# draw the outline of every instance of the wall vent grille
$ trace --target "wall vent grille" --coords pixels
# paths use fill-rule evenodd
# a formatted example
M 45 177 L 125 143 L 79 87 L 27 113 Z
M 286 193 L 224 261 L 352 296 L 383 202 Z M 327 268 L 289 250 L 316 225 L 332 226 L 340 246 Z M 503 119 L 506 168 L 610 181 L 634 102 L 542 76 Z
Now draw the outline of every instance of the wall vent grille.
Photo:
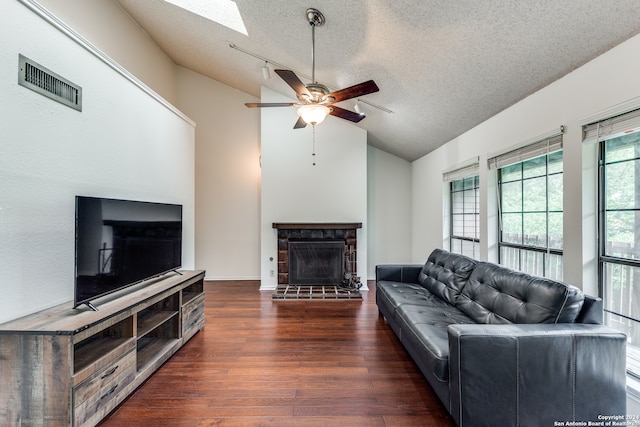
M 20 54 L 19 57 L 19 84 L 41 94 L 61 103 L 82 112 L 82 88 L 76 85 L 44 67 L 32 60 Z

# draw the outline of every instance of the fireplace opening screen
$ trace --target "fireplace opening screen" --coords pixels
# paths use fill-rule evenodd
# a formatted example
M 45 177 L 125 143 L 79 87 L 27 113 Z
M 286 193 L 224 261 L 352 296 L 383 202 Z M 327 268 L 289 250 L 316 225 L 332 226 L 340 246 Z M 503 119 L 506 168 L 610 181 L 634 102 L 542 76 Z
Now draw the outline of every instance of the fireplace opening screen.
M 289 241 L 289 283 L 297 285 L 333 285 L 340 284 L 344 278 L 345 250 L 345 245 L 344 240 L 336 241 L 331 241 L 324 240 L 320 241 Z

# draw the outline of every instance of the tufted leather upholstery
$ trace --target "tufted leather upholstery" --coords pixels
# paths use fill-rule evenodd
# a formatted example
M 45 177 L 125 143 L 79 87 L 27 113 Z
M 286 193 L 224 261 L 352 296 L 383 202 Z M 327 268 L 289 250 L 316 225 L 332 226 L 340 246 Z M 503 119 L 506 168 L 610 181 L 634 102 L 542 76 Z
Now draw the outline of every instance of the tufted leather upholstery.
M 451 305 L 439 298 L 420 285 L 416 284 L 406 284 L 395 282 L 384 281 L 386 285 L 381 287 L 378 296 L 378 302 L 388 305 L 391 311 L 395 311 L 398 307 L 406 304 L 415 305 L 421 305 L 426 304 L 432 306 L 439 306 L 446 307 Z
M 452 306 L 403 305 L 398 308 L 396 316 L 403 332 L 402 342 L 412 341 L 415 346 L 424 348 L 426 352 L 423 356 L 430 370 L 439 381 L 449 381 L 449 363 L 448 326 L 454 324 L 467 324 L 474 323 L 470 318 Z
M 454 308 L 445 301 L 439 298 L 417 283 L 406 283 L 383 280 L 378 282 L 382 285 L 376 287 L 376 302 L 381 313 L 387 318 L 395 319 L 400 310 L 397 310 L 401 307 L 430 307 L 431 309 L 438 307 L 445 309 Z M 397 323 L 393 322 L 391 325 L 395 332 L 400 336 L 401 332 Z M 389 268 L 387 265 L 376 270 L 384 277 L 385 270 Z M 440 333 L 446 335 L 446 326 Z M 448 363 L 446 356 L 442 363 Z M 446 370 L 446 365 L 441 368 Z M 416 281 L 418 276 L 416 273 L 415 279 Z
M 537 277 L 485 262 L 480 262 L 474 270 L 456 302 L 454 305 L 477 323 L 492 324 L 518 323 L 522 324 L 533 323 L 570 323 L 575 320 L 582 307 L 584 295 L 578 288 L 543 278 Z
M 534 425 L 542 419 L 577 420 L 571 409 L 585 416 L 595 413 L 624 413 L 626 403 L 619 400 L 625 393 L 624 334 L 602 326 L 603 312 L 602 300 L 584 295 L 578 288 L 437 249 L 432 252 L 424 265 L 380 265 L 376 267 L 376 301 L 380 313 L 387 321 L 444 405 L 460 425 Z M 518 394 L 519 409 L 504 416 L 513 400 L 513 383 Z M 471 340 L 463 338 L 455 344 L 451 333 L 460 330 L 461 336 L 474 335 Z M 552 388 L 554 405 L 549 405 L 548 392 Z M 553 415 L 537 416 L 551 408 Z
M 450 304 L 455 304 L 459 294 L 467 282 L 470 275 L 476 266 L 476 261 L 470 258 L 439 249 L 435 249 L 428 258 L 418 278 L 418 282 L 432 293 L 436 295 Z

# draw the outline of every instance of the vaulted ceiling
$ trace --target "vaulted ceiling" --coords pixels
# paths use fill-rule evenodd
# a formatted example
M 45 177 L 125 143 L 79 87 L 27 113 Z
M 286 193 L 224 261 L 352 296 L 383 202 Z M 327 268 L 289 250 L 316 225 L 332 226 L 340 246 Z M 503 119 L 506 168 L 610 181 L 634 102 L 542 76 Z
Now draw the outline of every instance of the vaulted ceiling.
M 309 1 L 291 0 L 217 0 L 236 5 L 246 29 L 246 35 L 162 0 L 117 0 L 131 16 L 177 64 L 202 74 L 257 97 L 263 85 L 295 99 L 295 93 L 272 72 L 269 80 L 262 79 L 263 58 L 303 75 L 311 75 L 311 30 L 304 11 L 311 7 L 320 9 L 327 22 L 316 30 L 316 79 L 333 89 L 344 88 L 373 78 L 381 91 L 361 98 L 366 118 L 357 125 L 367 130 L 369 144 L 410 161 L 422 156 L 640 32 L 640 0 L 338 0 Z M 339 106 L 353 110 L 353 100 L 341 102 Z M 231 43 L 250 54 L 230 47 Z

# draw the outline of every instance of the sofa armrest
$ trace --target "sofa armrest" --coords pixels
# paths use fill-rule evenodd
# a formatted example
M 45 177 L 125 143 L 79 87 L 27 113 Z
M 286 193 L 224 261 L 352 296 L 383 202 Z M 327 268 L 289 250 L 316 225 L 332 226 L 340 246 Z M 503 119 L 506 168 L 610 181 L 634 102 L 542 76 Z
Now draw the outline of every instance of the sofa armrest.
M 423 265 L 417 264 L 390 264 L 386 265 L 376 265 L 376 282 L 383 281 L 391 281 L 407 283 L 418 283 L 419 274 L 423 267 Z
M 450 412 L 459 426 L 474 425 L 553 426 L 554 422 L 579 421 L 600 421 L 598 415 L 626 415 L 626 337 L 622 332 L 600 325 L 582 324 L 452 325 L 448 327 L 450 358 Z

